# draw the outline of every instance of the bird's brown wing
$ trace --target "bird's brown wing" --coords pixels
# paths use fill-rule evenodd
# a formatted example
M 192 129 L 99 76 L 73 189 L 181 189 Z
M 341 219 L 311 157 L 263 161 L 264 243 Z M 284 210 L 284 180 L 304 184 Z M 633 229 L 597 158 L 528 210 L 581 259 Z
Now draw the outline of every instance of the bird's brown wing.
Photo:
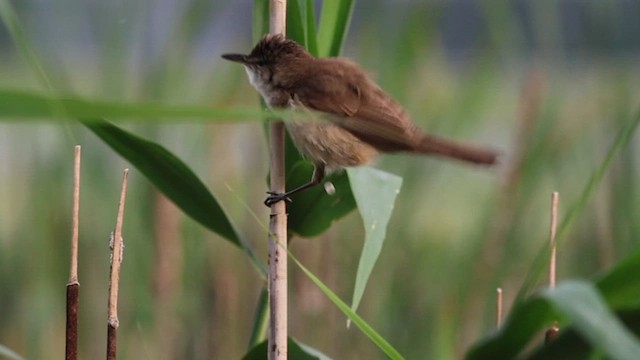
M 419 138 L 417 129 L 409 120 L 401 107 L 363 74 L 360 70 L 346 69 L 342 72 L 328 73 L 320 73 L 308 77 L 297 83 L 292 91 L 297 101 L 307 108 L 332 115 L 327 117 L 329 121 L 345 129 L 363 141 L 382 151 L 400 151 L 412 149 Z

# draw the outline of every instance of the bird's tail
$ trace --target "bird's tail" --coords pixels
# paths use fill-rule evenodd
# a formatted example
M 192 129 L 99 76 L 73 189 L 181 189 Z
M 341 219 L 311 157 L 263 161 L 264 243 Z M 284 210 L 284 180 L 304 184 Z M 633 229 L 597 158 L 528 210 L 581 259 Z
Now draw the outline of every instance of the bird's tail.
M 419 144 L 415 150 L 421 153 L 438 155 L 456 159 L 477 164 L 488 165 L 496 164 L 499 154 L 499 153 L 493 150 L 483 147 L 465 144 L 431 135 L 428 134 L 423 136 Z

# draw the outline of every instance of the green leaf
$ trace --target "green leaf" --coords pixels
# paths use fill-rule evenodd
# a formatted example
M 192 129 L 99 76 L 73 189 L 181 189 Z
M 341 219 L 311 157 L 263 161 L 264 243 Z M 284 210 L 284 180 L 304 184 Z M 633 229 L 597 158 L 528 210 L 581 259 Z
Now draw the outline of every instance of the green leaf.
M 219 121 L 261 119 L 268 115 L 277 115 L 284 118 L 289 118 L 288 112 L 279 112 L 265 111 L 258 108 L 252 109 L 216 109 L 204 106 L 177 106 L 158 103 L 131 103 L 111 102 L 95 100 L 87 100 L 70 97 L 56 97 L 16 90 L 6 89 L 0 89 L 0 117 L 4 118 L 25 119 L 29 118 L 44 119 L 55 117 L 64 117 L 89 119 L 96 118 L 125 118 L 146 119 L 157 123 L 159 119 L 202 119 L 208 121 Z
M 359 329 L 391 359 L 404 359 L 404 357 L 378 333 L 363 319 L 335 294 L 319 279 L 309 270 L 297 260 L 289 250 L 288 255 L 294 262 L 316 285 Z
M 584 338 L 579 333 L 574 326 L 563 331 L 550 343 L 539 346 L 528 358 L 530 360 L 569 360 L 573 359 L 578 360 L 593 358 L 592 353 L 594 350 Z M 619 312 L 617 315 L 629 329 L 633 331 L 636 336 L 640 335 L 640 310 L 636 310 L 631 312 Z
M 253 10 L 253 39 L 254 43 L 257 43 L 261 37 L 268 33 L 269 29 L 269 0 L 255 0 Z
M 636 360 L 640 354 L 640 343 L 620 322 L 614 314 L 607 306 L 595 287 L 589 282 L 566 282 L 554 289 L 545 290 L 542 294 L 555 308 L 571 322 L 573 327 L 592 345 L 613 359 L 624 360 Z
M 561 284 L 556 288 L 543 291 L 522 303 L 514 309 L 501 329 L 474 347 L 468 355 L 467 359 L 494 359 L 497 353 L 504 358 L 514 358 L 523 351 L 529 342 L 542 332 L 555 320 L 563 319 L 568 321 L 585 342 L 592 348 L 597 348 L 608 356 L 615 359 L 635 359 L 640 352 L 640 343 L 620 322 L 611 310 L 607 307 L 603 298 L 593 285 L 584 281 L 569 281 Z
M 130 162 L 151 182 L 189 216 L 204 226 L 236 245 L 243 247 L 261 273 L 266 274 L 266 268 L 236 231 L 221 207 L 199 178 L 179 159 L 160 145 L 132 134 L 107 122 L 96 119 L 92 121 L 84 122 L 86 126 L 113 149 Z
M 306 0 L 306 18 L 307 26 L 306 24 L 307 42 L 306 47 L 309 52 L 315 56 L 318 56 L 318 46 L 316 24 L 316 20 L 313 0 Z
M 322 7 L 318 29 L 318 48 L 319 56 L 323 57 L 332 56 L 338 56 L 341 52 L 342 47 L 345 40 L 353 12 L 355 0 L 335 0 L 333 1 L 324 1 Z
M 364 224 L 365 232 L 365 240 L 360 258 L 357 272 L 351 309 L 356 311 L 360 302 L 370 275 L 381 251 L 385 239 L 387 226 L 393 210 L 396 198 L 402 183 L 402 178 L 370 167 L 360 167 L 358 168 L 351 168 L 347 170 L 353 194 Z
M 287 347 L 288 353 L 286 358 L 300 360 L 330 360 L 330 358 L 312 347 L 299 343 L 293 338 L 289 337 Z M 242 360 L 266 360 L 268 357 L 268 341 L 266 340 L 253 347 L 244 357 L 243 355 Z
M 557 315 L 548 302 L 536 295 L 519 306 L 514 307 L 507 319 L 499 330 L 489 335 L 479 343 L 475 344 L 467 355 L 466 359 L 496 359 L 497 357 L 507 359 L 513 359 L 520 353 L 534 336 L 542 331 L 545 327 L 552 324 Z
M 640 309 L 640 277 L 637 275 L 640 274 L 640 248 L 634 254 L 619 262 L 608 272 L 599 278 L 597 285 L 607 302 L 613 309 L 618 310 Z
M 306 48 L 308 43 L 307 38 L 308 35 L 306 13 L 307 12 L 305 0 L 289 0 L 287 3 L 287 19 L 286 17 L 287 38 L 294 40 L 301 45 Z
M 356 204 L 352 194 L 348 178 L 345 172 L 329 175 L 324 183 L 330 182 L 335 187 L 335 193 L 329 196 L 322 185 L 315 186 L 292 196 L 293 203 L 288 205 L 288 224 L 290 232 L 305 237 L 311 237 L 318 236 L 330 227 L 333 222 L 339 219 L 354 209 Z M 313 170 L 313 165 L 306 161 L 297 161 L 287 172 L 287 187 L 291 189 L 310 181 Z

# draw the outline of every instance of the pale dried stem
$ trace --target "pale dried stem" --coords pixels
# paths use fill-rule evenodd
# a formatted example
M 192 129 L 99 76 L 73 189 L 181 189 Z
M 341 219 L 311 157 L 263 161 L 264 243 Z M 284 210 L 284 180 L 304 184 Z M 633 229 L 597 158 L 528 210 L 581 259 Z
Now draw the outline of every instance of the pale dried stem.
M 497 307 L 496 316 L 496 328 L 500 328 L 502 324 L 503 310 L 503 292 L 501 288 L 497 288 L 496 293 L 497 291 L 497 296 L 496 303 Z
M 269 271 L 268 280 L 270 307 L 270 316 L 268 340 L 268 360 L 287 360 L 287 354 L 287 228 L 286 202 L 281 201 L 271 205 L 269 243 Z M 279 193 L 285 192 L 285 149 L 284 145 L 285 135 L 284 124 L 280 121 L 272 121 L 270 125 L 270 138 L 271 154 L 270 175 L 271 191 Z M 286 26 L 286 0 L 270 0 L 270 34 L 285 34 Z
M 72 221 L 70 272 L 70 277 L 66 287 L 66 314 L 65 349 L 65 360 L 77 360 L 78 335 L 79 288 L 78 275 L 78 245 L 79 223 L 80 174 L 81 152 L 81 148 L 79 145 L 74 148 L 74 173 Z
M 70 276 L 68 284 L 69 285 L 78 283 L 78 249 L 79 227 L 79 211 L 80 189 L 80 175 L 81 153 L 81 146 L 77 145 L 74 150 L 74 173 L 73 196 L 72 225 L 71 248 L 71 253 Z
M 119 323 L 117 312 L 119 285 L 120 270 L 124 248 L 122 233 L 122 229 L 124 214 L 128 175 L 129 169 L 124 169 L 123 180 L 115 228 L 110 241 L 111 255 L 110 277 L 109 288 L 108 313 L 108 328 L 107 351 L 107 359 L 116 359 L 116 333 Z
M 552 192 L 551 210 L 550 233 L 550 243 L 551 253 L 549 265 L 549 287 L 553 289 L 556 283 L 556 252 L 557 248 L 556 243 L 556 236 L 558 212 L 559 198 L 558 192 Z M 547 344 L 555 339 L 559 332 L 559 328 L 556 322 L 545 332 L 545 344 Z
M 557 218 L 559 198 L 558 192 L 553 192 L 552 195 L 551 220 L 550 227 L 550 244 L 551 252 L 549 268 L 549 284 L 550 288 L 554 288 L 556 283 L 556 240 Z

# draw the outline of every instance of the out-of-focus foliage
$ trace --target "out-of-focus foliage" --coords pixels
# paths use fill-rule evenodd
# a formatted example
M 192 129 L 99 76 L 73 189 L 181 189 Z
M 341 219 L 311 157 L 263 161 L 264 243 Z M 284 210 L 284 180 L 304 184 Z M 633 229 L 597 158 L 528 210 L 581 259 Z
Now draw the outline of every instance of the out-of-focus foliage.
M 383 88 L 395 95 L 422 127 L 436 133 L 490 144 L 504 151 L 503 164 L 493 172 L 435 160 L 400 155 L 384 157 L 377 166 L 404 178 L 383 251 L 358 312 L 407 358 L 453 359 L 462 357 L 470 345 L 493 330 L 495 287 L 503 287 L 507 311 L 548 234 L 549 194 L 559 190 L 561 216 L 579 199 L 588 179 L 606 155 L 620 129 L 637 110 L 640 92 L 638 3 L 622 0 L 538 2 L 376 1 L 358 2 L 344 52 L 368 68 Z M 27 358 L 46 358 L 63 353 L 64 324 L 63 303 L 67 271 L 73 145 L 83 144 L 80 270 L 81 294 L 81 358 L 103 357 L 108 234 L 113 226 L 121 169 L 128 165 L 80 125 L 5 123 L 0 128 L 0 343 Z M 92 2 L 72 1 L 53 4 L 25 0 L 12 2 L 56 87 L 86 98 L 133 102 L 152 102 L 219 107 L 258 107 L 257 97 L 239 67 L 219 62 L 219 54 L 251 48 L 251 2 L 193 1 Z M 145 179 L 133 172 L 125 226 L 126 245 L 121 294 L 120 358 L 239 358 L 246 352 L 253 308 L 262 282 L 243 253 L 187 218 L 160 197 Z M 129 124 L 126 128 L 166 146 L 189 163 L 258 252 L 264 254 L 264 226 L 247 211 L 244 201 L 265 221 L 264 199 L 267 152 L 261 127 L 256 122 L 237 125 L 185 124 Z M 638 136 L 618 151 L 597 187 L 569 228 L 559 252 L 559 279 L 594 278 L 638 247 L 640 231 L 638 193 Z M 345 317 L 297 270 L 290 270 L 291 335 L 335 358 L 380 358 L 384 355 L 358 331 L 345 329 Z M 337 223 L 322 238 L 292 242 L 292 252 L 343 299 L 351 293 L 363 236 L 360 219 L 352 215 Z M 41 89 L 2 28 L 0 32 L 0 88 Z

